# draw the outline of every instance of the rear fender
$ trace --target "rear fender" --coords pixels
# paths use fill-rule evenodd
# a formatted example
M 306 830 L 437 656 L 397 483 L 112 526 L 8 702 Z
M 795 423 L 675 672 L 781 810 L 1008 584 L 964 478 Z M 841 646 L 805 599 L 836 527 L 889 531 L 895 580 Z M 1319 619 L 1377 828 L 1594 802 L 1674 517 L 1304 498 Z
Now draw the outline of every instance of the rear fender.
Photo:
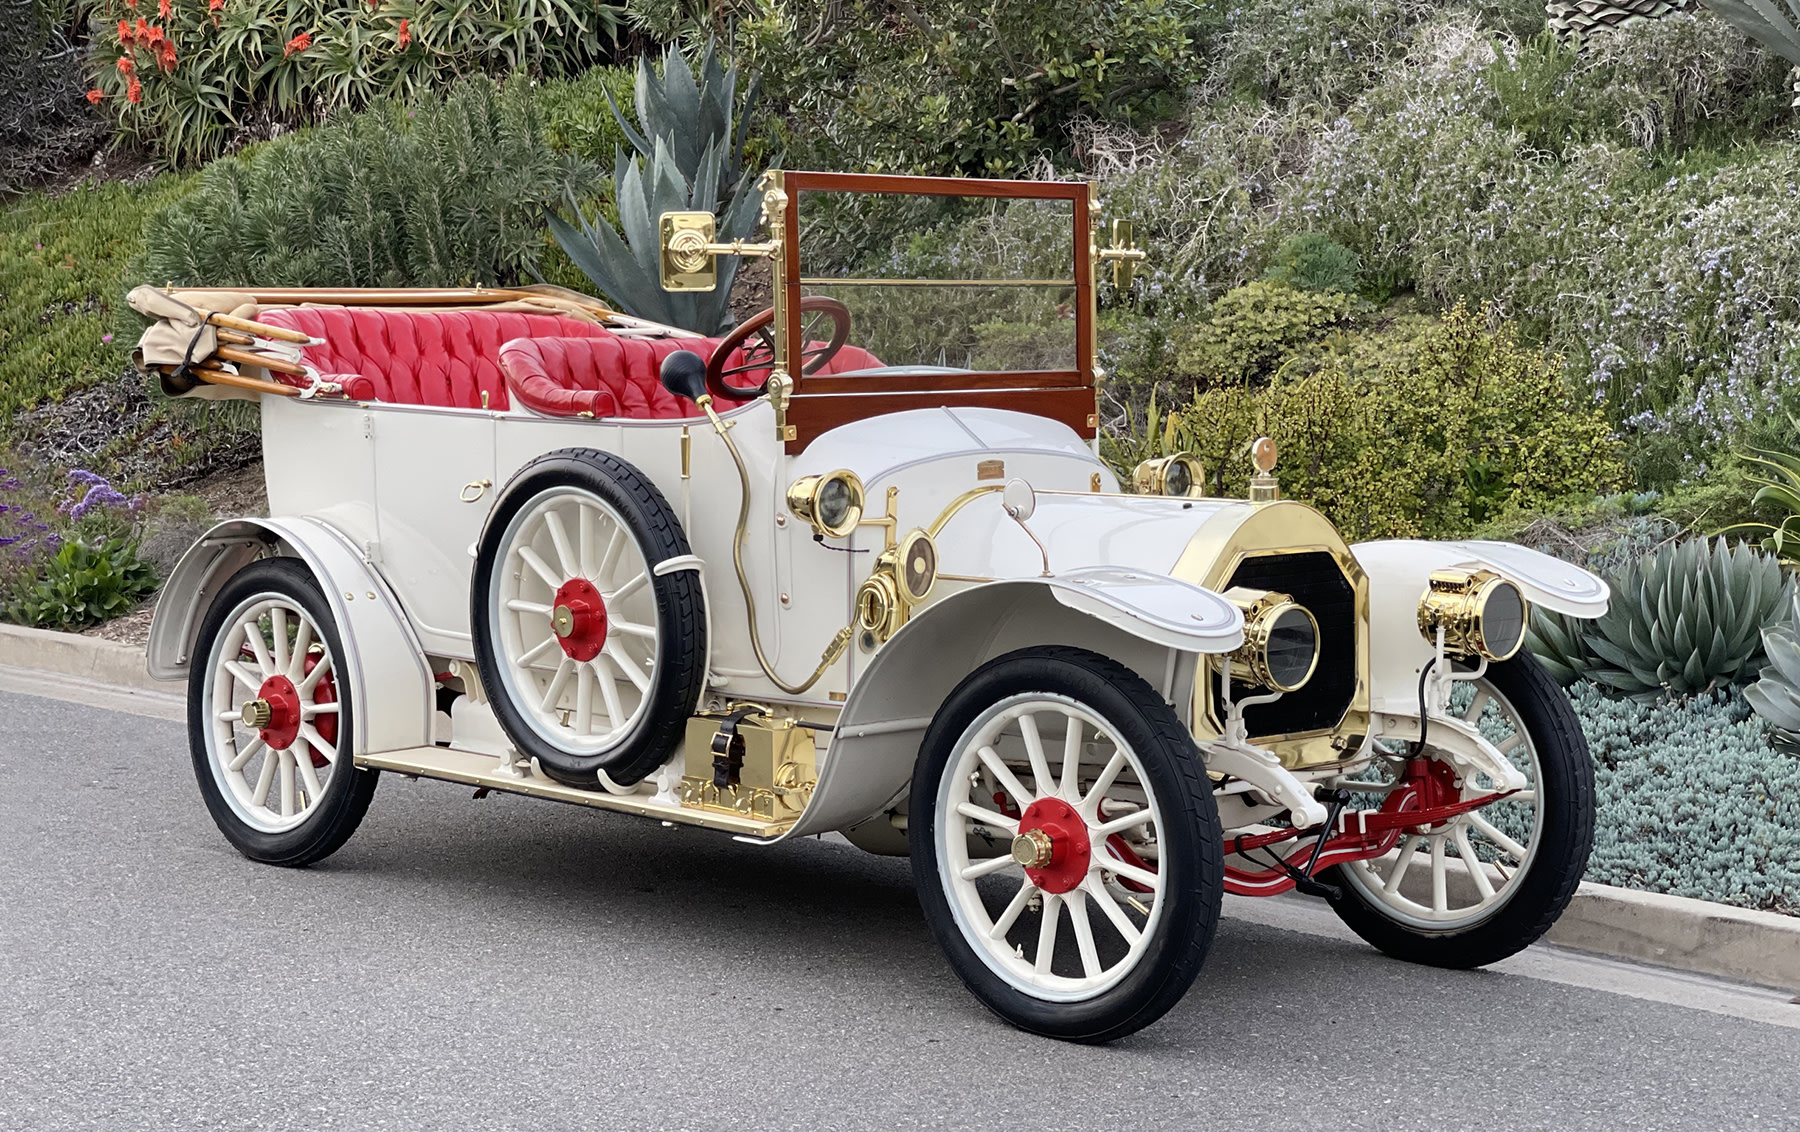
M 1185 719 L 1198 655 L 1228 651 L 1242 642 L 1242 617 L 1236 607 L 1209 590 L 1148 572 L 1098 568 L 1047 578 L 993 582 L 956 593 L 918 612 L 874 657 L 849 694 L 807 810 L 787 837 L 847 828 L 884 811 L 907 789 L 923 735 L 942 702 L 969 673 L 995 656 L 1034 645 L 1066 645 L 1090 649 L 1138 671 Z
M 1420 540 L 1386 540 L 1355 544 L 1350 549 L 1369 578 L 1370 613 L 1371 708 L 1375 711 L 1415 719 L 1418 714 L 1418 683 L 1421 670 L 1436 650 L 1418 631 L 1417 610 L 1432 571 L 1454 567 L 1485 568 L 1517 584 L 1529 602 L 1574 618 L 1593 619 L 1605 612 L 1610 596 L 1608 585 L 1595 574 L 1553 557 L 1512 543 L 1481 541 L 1439 542 Z
M 187 679 L 199 631 L 216 596 L 230 578 L 252 562 L 268 556 L 294 557 L 305 563 L 319 584 L 336 620 L 345 653 L 340 662 L 354 694 L 355 754 L 362 754 L 430 744 L 434 681 L 418 642 L 386 583 L 350 542 L 332 528 L 315 520 L 248 518 L 219 523 L 184 554 L 162 591 L 154 612 L 147 651 L 149 675 L 162 681 Z

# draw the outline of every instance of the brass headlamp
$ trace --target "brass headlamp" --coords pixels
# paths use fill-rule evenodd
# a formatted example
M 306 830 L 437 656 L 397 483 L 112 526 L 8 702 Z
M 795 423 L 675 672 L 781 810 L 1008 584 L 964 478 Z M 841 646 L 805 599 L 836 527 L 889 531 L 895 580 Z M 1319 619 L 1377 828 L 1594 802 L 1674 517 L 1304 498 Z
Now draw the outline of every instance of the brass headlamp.
M 1488 570 L 1445 569 L 1432 572 L 1418 608 L 1418 625 L 1422 636 L 1435 644 L 1440 627 L 1443 631 L 1446 652 L 1459 657 L 1478 657 L 1494 663 L 1512 658 L 1523 645 L 1531 608 L 1517 585 Z
M 1201 495 L 1204 489 L 1204 473 L 1200 461 L 1190 453 L 1180 452 L 1161 458 L 1143 461 L 1134 468 L 1132 477 L 1135 490 L 1140 494 L 1152 494 L 1176 497 L 1191 497 Z
M 1285 594 L 1234 586 L 1223 595 L 1237 605 L 1244 614 L 1244 643 L 1228 655 L 1231 679 L 1260 688 L 1283 693 L 1295 691 L 1307 683 L 1317 666 L 1320 648 L 1318 624 L 1312 613 Z
M 862 520 L 866 501 L 864 487 L 859 477 L 852 471 L 841 469 L 822 475 L 810 475 L 797 480 L 787 489 L 786 502 L 789 510 L 797 517 L 811 524 L 817 533 L 826 537 L 842 537 L 848 535 Z

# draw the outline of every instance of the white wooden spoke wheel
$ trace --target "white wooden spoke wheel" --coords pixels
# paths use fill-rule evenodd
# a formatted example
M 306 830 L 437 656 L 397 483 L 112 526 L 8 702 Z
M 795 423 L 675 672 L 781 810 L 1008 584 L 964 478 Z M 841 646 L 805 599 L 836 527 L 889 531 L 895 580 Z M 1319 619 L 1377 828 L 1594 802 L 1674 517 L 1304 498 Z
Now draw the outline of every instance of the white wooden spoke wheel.
M 1174 712 L 1139 676 L 1105 657 L 1072 648 L 1044 647 L 1008 654 L 978 669 L 945 701 L 924 741 L 909 807 L 909 835 L 920 900 L 933 931 L 963 981 L 989 1007 L 1023 1029 L 1076 1040 L 1106 1041 L 1149 1024 L 1179 1000 L 1203 963 L 1218 916 L 1223 870 L 1216 810 L 1197 750 Z
M 1159 916 L 1158 839 L 1161 818 L 1136 754 L 1106 722 L 1067 698 L 1024 694 L 991 706 L 967 733 L 950 772 L 943 777 L 939 805 L 939 867 L 959 927 L 992 970 L 1021 991 L 1053 1002 L 1093 998 L 1118 982 L 1139 962 Z
M 307 819 L 318 806 L 340 759 L 335 661 L 309 616 L 289 598 L 260 594 L 238 605 L 225 618 L 226 629 L 214 642 L 208 661 L 213 680 L 206 705 L 211 721 L 210 750 L 215 771 L 237 816 L 248 826 L 269 834 L 291 829 Z
M 1485 807 L 1403 835 L 1395 853 L 1383 858 L 1351 863 L 1345 867 L 1346 877 L 1365 899 L 1381 905 L 1394 920 L 1423 929 L 1453 929 L 1473 924 L 1492 914 L 1518 890 L 1514 882 L 1533 864 L 1541 813 L 1537 748 L 1516 707 L 1484 680 L 1456 684 L 1449 706 L 1452 714 L 1477 727 L 1526 777 L 1527 787 Z M 1480 775 L 1455 785 L 1449 765 L 1434 760 L 1432 770 L 1446 801 L 1455 802 L 1495 792 L 1495 785 Z
M 667 502 L 644 475 L 616 456 L 583 449 L 554 451 L 527 464 L 504 489 L 477 545 L 471 613 L 476 659 L 497 720 L 520 752 L 560 781 L 591 787 L 630 787 L 676 752 L 703 685 L 706 656 L 706 625 L 703 599 L 685 535 Z
M 1541 936 L 1574 895 L 1592 845 L 1594 817 L 1593 772 L 1583 734 L 1564 693 L 1529 655 L 1490 665 L 1482 677 L 1456 684 L 1448 710 L 1481 732 L 1526 778 L 1526 788 L 1476 810 L 1432 825 L 1405 830 L 1395 851 L 1382 858 L 1337 866 L 1321 876 L 1345 891 L 1334 907 L 1347 924 L 1380 949 L 1403 959 L 1446 967 L 1479 967 L 1519 951 Z M 1444 761 L 1429 759 L 1431 803 L 1450 802 L 1495 792 L 1496 785 L 1480 774 L 1459 782 Z
M 327 602 L 306 567 L 294 559 L 278 558 L 253 563 L 227 580 L 204 618 L 196 644 L 189 683 L 189 735 L 195 771 L 206 803 L 220 829 L 239 850 L 254 859 L 282 865 L 307 865 L 337 850 L 358 826 L 376 786 L 377 774 L 354 767 L 354 706 L 343 664 L 342 642 Z
M 554 745 L 576 754 L 599 754 L 623 742 L 648 713 L 657 665 L 659 616 L 651 582 L 651 564 L 623 518 L 615 509 L 593 494 L 576 488 L 557 488 L 535 497 L 516 515 L 502 541 L 503 555 L 496 581 L 498 645 L 507 692 L 534 730 Z

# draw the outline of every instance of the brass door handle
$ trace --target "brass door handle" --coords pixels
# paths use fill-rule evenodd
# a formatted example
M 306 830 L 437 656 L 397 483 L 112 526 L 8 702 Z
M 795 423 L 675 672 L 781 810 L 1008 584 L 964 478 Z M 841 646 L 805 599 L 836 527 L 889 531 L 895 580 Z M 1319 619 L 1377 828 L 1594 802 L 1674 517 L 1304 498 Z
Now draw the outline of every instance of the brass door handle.
M 488 479 L 479 479 L 466 484 L 459 494 L 460 502 L 471 503 L 479 501 L 484 495 L 487 489 L 492 486 L 492 481 Z

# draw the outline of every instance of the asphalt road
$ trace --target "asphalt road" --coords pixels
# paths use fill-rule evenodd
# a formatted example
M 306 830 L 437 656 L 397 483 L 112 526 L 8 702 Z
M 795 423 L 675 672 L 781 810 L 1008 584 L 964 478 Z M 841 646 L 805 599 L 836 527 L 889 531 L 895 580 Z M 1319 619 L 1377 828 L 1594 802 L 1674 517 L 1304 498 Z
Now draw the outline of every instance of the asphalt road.
M 1312 906 L 1278 902 L 1226 921 L 1200 983 L 1160 1024 L 1107 1048 L 1075 1047 L 1020 1034 L 988 1016 L 961 988 L 927 938 L 905 864 L 820 840 L 758 850 L 712 834 L 504 796 L 473 802 L 465 788 L 387 778 L 358 836 L 330 861 L 306 871 L 275 870 L 243 860 L 216 834 L 195 790 L 179 724 L 0 692 L 0 1129 L 824 1129 L 942 1127 L 994 1129 L 1800 1129 L 1800 1009 L 1781 997 L 1536 948 L 1497 971 L 1452 974 L 1395 963 L 1337 932 Z

